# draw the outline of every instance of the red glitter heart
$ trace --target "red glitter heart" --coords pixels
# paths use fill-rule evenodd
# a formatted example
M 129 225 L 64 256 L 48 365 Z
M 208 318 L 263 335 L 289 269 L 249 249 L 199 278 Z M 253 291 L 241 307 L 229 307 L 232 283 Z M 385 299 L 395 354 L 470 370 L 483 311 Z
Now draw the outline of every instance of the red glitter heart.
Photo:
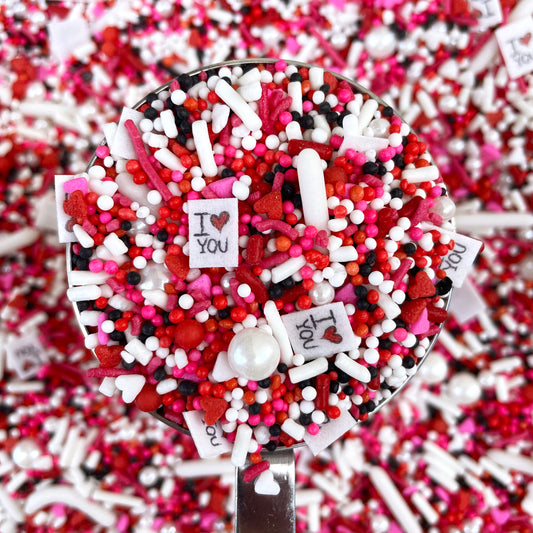
M 202 396 L 200 400 L 201 408 L 205 411 L 204 420 L 207 425 L 212 425 L 216 423 L 222 416 L 226 411 L 228 407 L 228 403 L 222 398 L 217 398 L 209 396 Z
M 189 264 L 189 258 L 184 255 L 176 256 L 170 255 L 165 256 L 165 264 L 171 273 L 172 273 L 181 279 L 185 279 L 190 269 Z
M 227 211 L 223 211 L 218 215 L 211 215 L 210 220 L 212 225 L 213 225 L 220 233 L 222 229 L 230 219 L 230 215 Z
M 323 335 L 322 338 L 334 343 L 337 344 L 341 343 L 343 339 L 341 335 L 339 334 L 338 333 L 335 326 L 330 326 L 325 330 Z
M 432 305 L 428 305 L 428 319 L 430 322 L 434 322 L 439 324 L 445 321 L 448 315 L 447 311 L 443 308 L 438 308 Z
M 423 299 L 418 299 L 416 300 L 408 301 L 403 304 L 402 311 L 400 317 L 402 320 L 408 324 L 412 324 L 416 322 L 427 305 L 427 300 Z
M 435 294 L 435 287 L 432 282 L 428 275 L 425 271 L 421 270 L 416 275 L 414 279 L 411 279 L 407 293 L 410 298 L 413 299 L 429 297 L 433 297 Z
M 105 346 L 101 345 L 96 347 L 94 351 L 99 361 L 102 368 L 113 368 L 119 365 L 122 359 L 120 354 L 123 349 L 122 345 L 110 346 Z
M 522 45 L 528 46 L 531 38 L 531 34 L 529 31 L 527 34 L 520 38 L 520 41 Z
M 84 198 L 84 194 L 80 190 L 76 190 L 70 194 L 68 200 L 65 200 L 63 204 L 63 209 L 66 214 L 78 219 L 79 218 L 83 218 L 87 216 L 87 206 Z
M 281 191 L 277 190 L 269 193 L 258 200 L 253 204 L 253 208 L 257 214 L 265 214 L 271 219 L 276 220 L 280 220 L 283 214 L 282 199 Z

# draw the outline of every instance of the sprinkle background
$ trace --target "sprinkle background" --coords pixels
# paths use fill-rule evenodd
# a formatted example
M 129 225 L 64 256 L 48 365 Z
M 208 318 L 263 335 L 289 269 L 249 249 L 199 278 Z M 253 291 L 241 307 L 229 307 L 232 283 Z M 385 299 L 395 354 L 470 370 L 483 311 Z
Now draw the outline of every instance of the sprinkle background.
M 294 59 L 331 68 L 359 81 L 397 108 L 429 145 L 462 215 L 483 211 L 521 213 L 521 229 L 459 227 L 459 232 L 484 238 L 485 246 L 468 281 L 470 293 L 457 290 L 456 297 L 471 305 L 459 305 L 429 360 L 401 397 L 314 459 L 307 450 L 299 453 L 297 469 L 297 530 L 345 533 L 402 531 L 401 526 L 366 474 L 376 464 L 385 470 L 426 532 L 525 532 L 533 530 L 533 368 L 533 224 L 530 212 L 533 207 L 533 76 L 529 74 L 510 81 L 492 30 L 515 19 L 531 18 L 531 1 L 500 0 L 504 21 L 484 30 L 478 26 L 481 2 L 460 0 L 406 2 L 401 0 L 312 2 L 292 0 L 193 2 L 134 0 L 75 2 L 2 0 L 0 7 L 0 522 L 1 532 L 200 532 L 232 530 L 232 473 L 189 479 L 180 474 L 183 462 L 197 458 L 192 441 L 116 400 L 104 397 L 84 374 L 94 363 L 86 351 L 66 296 L 64 247 L 56 241 L 53 176 L 81 172 L 101 137 L 102 124 L 117 119 L 120 110 L 179 73 L 227 59 L 267 56 Z M 34 362 L 15 369 L 9 352 L 25 343 L 34 347 Z M 28 238 L 27 246 L 20 248 L 21 236 Z M 57 495 L 67 492 L 69 504 Z M 43 494 L 51 496 L 41 509 Z M 113 525 L 101 525 L 106 516 Z

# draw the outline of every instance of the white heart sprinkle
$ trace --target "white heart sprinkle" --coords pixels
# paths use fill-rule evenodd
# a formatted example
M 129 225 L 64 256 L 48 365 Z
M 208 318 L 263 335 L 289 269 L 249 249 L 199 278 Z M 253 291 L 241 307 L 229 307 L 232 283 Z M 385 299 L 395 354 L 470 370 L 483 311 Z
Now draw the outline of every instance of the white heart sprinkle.
M 274 478 L 273 474 L 270 470 L 266 470 L 259 475 L 256 480 L 254 487 L 257 494 L 270 495 L 275 496 L 279 494 L 280 490 L 280 486 Z
M 125 403 L 132 403 L 142 389 L 147 379 L 144 376 L 135 374 L 124 374 L 119 376 L 115 380 L 115 385 L 122 393 L 122 398 Z

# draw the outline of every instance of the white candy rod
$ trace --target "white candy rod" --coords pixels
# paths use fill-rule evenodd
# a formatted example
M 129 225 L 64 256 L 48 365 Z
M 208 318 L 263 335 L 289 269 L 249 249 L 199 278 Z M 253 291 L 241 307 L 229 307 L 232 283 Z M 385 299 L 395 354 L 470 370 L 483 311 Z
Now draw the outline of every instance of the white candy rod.
M 252 438 L 252 428 L 246 424 L 242 424 L 238 426 L 231 456 L 231 462 L 235 467 L 242 466 L 245 464 L 249 446 Z
M 42 508 L 55 503 L 72 507 L 77 509 L 91 518 L 104 527 L 112 527 L 115 523 L 116 519 L 116 515 L 101 505 L 92 502 L 83 497 L 71 486 L 62 486 L 52 485 L 32 492 L 26 500 L 25 514 L 32 515 Z
M 479 212 L 474 214 L 457 214 L 455 218 L 457 229 L 461 232 L 465 232 L 478 229 L 489 230 L 509 228 L 521 228 L 528 227 L 533 225 L 533 214 L 518 212 L 505 212 L 501 213 L 491 212 Z
M 135 357 L 135 359 L 145 366 L 149 363 L 153 356 L 152 351 L 148 350 L 144 344 L 144 343 L 136 338 L 132 340 L 125 346 L 125 350 L 127 351 Z
M 272 330 L 272 334 L 280 346 L 281 358 L 281 363 L 290 364 L 293 355 L 293 351 L 290 342 L 285 326 L 282 321 L 278 310 L 275 304 L 271 299 L 264 304 L 264 314 L 269 326 Z
M 164 132 L 166 136 L 170 139 L 175 139 L 178 134 L 178 130 L 175 121 L 174 115 L 171 109 L 166 109 L 160 113 L 161 124 Z
M 185 478 L 193 478 L 219 476 L 234 473 L 235 467 L 229 459 L 205 459 L 201 460 L 189 460 L 178 463 L 175 467 L 175 472 L 178 477 Z
M 253 110 L 247 102 L 224 80 L 220 79 L 215 87 L 215 92 L 237 115 L 240 118 L 247 128 L 253 131 L 258 130 L 262 127 L 262 122 L 260 118 Z
M 357 380 L 362 382 L 367 383 L 371 381 L 371 375 L 368 369 L 356 361 L 347 356 L 345 353 L 339 353 L 336 358 L 335 364 L 338 368 Z
M 4 488 L 0 485 L 0 505 L 11 519 L 18 523 L 23 523 L 25 518 L 23 513 L 18 502 L 12 498 Z
M 300 441 L 304 438 L 305 432 L 305 427 L 295 421 L 291 418 L 287 418 L 282 424 L 281 429 L 290 436 L 294 438 L 295 440 Z
M 158 161 L 164 166 L 171 170 L 179 171 L 183 172 L 186 170 L 177 156 L 167 148 L 161 148 L 154 153 L 154 158 Z
M 278 283 L 299 271 L 306 263 L 305 257 L 303 255 L 298 257 L 294 257 L 289 259 L 283 263 L 274 267 L 272 270 L 272 283 Z
M 324 176 L 320 157 L 315 150 L 307 148 L 300 152 L 297 159 L 297 170 L 302 202 L 302 207 L 306 224 L 314 226 L 319 230 L 327 230 L 329 218 Z
M 505 468 L 522 472 L 528 475 L 533 475 L 533 460 L 526 456 L 497 449 L 489 449 L 486 455 L 493 461 L 502 467 Z
M 101 296 L 101 288 L 98 286 L 93 284 L 81 286 L 68 288 L 67 291 L 67 297 L 71 302 L 75 302 L 89 300 L 95 300 Z
M 90 235 L 79 225 L 75 224 L 72 229 L 75 236 L 80 245 L 85 248 L 92 248 L 94 245 L 94 241 Z
M 328 366 L 328 360 L 324 357 L 320 357 L 300 366 L 291 368 L 288 372 L 292 383 L 298 383 L 302 381 L 306 380 L 319 375 L 323 373 L 327 372 Z
M 34 228 L 27 227 L 13 232 L 4 232 L 0 233 L 0 257 L 8 255 L 18 250 L 20 250 L 34 243 L 38 239 L 40 234 L 38 230 Z
M 128 252 L 128 248 L 124 242 L 118 237 L 116 233 L 110 233 L 104 238 L 103 244 L 108 251 L 114 256 L 119 256 Z
M 203 174 L 208 177 L 212 177 L 217 175 L 217 166 L 214 159 L 213 150 L 210 140 L 206 120 L 198 120 L 192 123 L 192 134 L 200 162 L 200 164 Z
M 437 167 L 433 165 L 430 166 L 403 170 L 401 177 L 411 183 L 419 183 L 429 181 L 433 181 L 439 178 L 439 172 Z
M 92 495 L 95 501 L 100 501 L 114 505 L 124 506 L 131 507 L 144 507 L 144 501 L 142 498 L 120 493 L 96 489 Z
M 385 503 L 393 515 L 398 521 L 404 531 L 411 533 L 423 533 L 422 529 L 417 519 L 412 512 L 399 491 L 386 472 L 382 467 L 374 466 L 369 469 L 369 476 L 372 483 L 377 491 L 382 497 Z
M 99 272 L 83 271 L 70 271 L 68 274 L 68 280 L 70 285 L 76 286 L 80 286 L 92 284 L 99 285 L 103 284 L 111 275 L 103 271 Z
M 287 89 L 288 95 L 293 99 L 289 108 L 290 111 L 295 111 L 301 114 L 303 113 L 302 101 L 302 97 L 301 82 L 297 81 L 292 82 L 288 82 Z

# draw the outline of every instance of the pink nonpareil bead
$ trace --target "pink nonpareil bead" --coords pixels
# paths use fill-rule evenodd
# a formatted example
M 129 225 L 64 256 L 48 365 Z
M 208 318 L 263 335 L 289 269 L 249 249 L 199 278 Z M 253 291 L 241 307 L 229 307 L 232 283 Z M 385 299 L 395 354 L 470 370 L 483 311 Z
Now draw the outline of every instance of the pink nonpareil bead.
M 280 120 L 281 124 L 286 125 L 293 120 L 292 117 L 291 113 L 287 112 L 282 112 L 279 116 L 279 122 Z
M 188 357 L 189 360 L 195 362 L 200 360 L 202 355 L 200 351 L 196 349 L 194 349 L 189 352 Z
M 283 204 L 283 212 L 287 214 L 294 212 L 294 205 L 293 203 L 289 201 L 285 201 Z
M 108 146 L 104 145 L 101 145 L 97 147 L 96 151 L 95 151 L 97 156 L 102 159 L 103 159 L 108 156 L 110 152 Z
M 314 244 L 312 239 L 303 237 L 300 241 L 300 244 L 303 250 L 307 250 L 305 251 L 312 249 L 313 245 Z
M 368 224 L 364 230 L 367 236 L 370 237 L 375 237 L 377 236 L 379 231 L 378 227 L 374 224 Z
M 115 274 L 118 270 L 119 269 L 118 264 L 114 261 L 111 260 L 106 262 L 104 265 L 104 271 L 109 274 Z
M 143 248 L 141 254 L 145 259 L 151 259 L 154 250 L 150 247 L 151 248 L 146 247 L 148 248 Z
M 315 226 L 309 225 L 311 226 L 307 226 L 304 230 L 304 233 L 305 237 L 312 239 L 315 238 L 318 232 L 317 228 Z
M 112 215 L 108 212 L 104 212 L 99 215 L 100 222 L 104 224 L 106 224 L 112 220 Z
M 271 426 L 275 424 L 276 420 L 275 415 L 271 414 L 268 414 L 264 416 L 263 421 L 266 426 Z
M 286 155 L 282 155 L 279 160 L 280 165 L 281 165 L 286 168 L 290 166 L 292 162 L 292 158 L 290 155 L 284 154 Z
M 292 245 L 289 250 L 289 255 L 294 258 L 296 257 L 300 257 L 302 254 L 302 247 L 298 245 Z
M 96 272 L 94 273 L 101 272 L 103 269 L 103 262 L 99 259 L 94 259 L 89 262 L 89 270 L 92 272 Z
M 250 415 L 248 419 L 248 423 L 253 426 L 254 426 L 260 423 L 261 419 L 260 415 Z
M 283 408 L 283 400 L 280 398 L 278 398 L 272 401 L 272 407 L 277 411 L 281 411 Z
M 414 240 L 416 241 L 420 240 L 423 236 L 423 230 L 420 228 L 415 228 L 417 227 L 413 228 L 409 231 L 409 237 Z
M 156 313 L 155 307 L 149 305 L 142 307 L 141 313 L 142 317 L 146 319 L 150 319 L 154 317 Z
M 313 270 L 310 266 L 306 265 L 300 269 L 300 275 L 301 275 L 303 279 L 308 279 L 312 277 L 313 275 Z
M 315 423 L 313 422 L 307 426 L 307 432 L 311 435 L 316 435 L 318 434 L 320 429 L 318 425 L 318 424 Z

